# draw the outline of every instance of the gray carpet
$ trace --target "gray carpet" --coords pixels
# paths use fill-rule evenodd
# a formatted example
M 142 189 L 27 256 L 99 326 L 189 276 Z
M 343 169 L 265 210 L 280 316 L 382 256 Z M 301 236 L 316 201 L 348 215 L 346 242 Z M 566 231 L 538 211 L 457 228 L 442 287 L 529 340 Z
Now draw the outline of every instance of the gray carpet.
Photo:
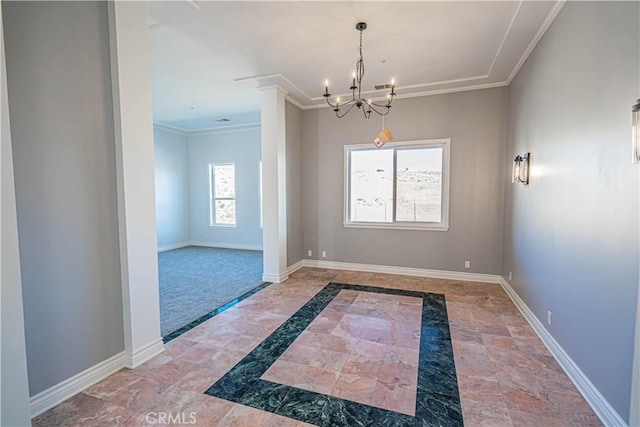
M 191 246 L 158 253 L 160 293 L 160 309 L 161 333 L 163 337 L 249 291 L 262 283 L 262 251 L 196 247 Z

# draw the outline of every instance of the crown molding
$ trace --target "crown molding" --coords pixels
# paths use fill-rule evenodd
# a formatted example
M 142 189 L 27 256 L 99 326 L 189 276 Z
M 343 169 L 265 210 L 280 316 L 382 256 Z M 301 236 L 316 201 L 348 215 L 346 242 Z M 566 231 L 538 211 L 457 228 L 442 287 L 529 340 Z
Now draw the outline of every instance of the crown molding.
M 498 49 L 495 55 L 487 73 L 486 73 L 488 77 L 491 73 L 501 53 L 505 43 L 517 18 L 521 8 L 524 0 L 520 0 L 520 1 L 517 7 L 508 27 Z
M 234 82 L 243 85 L 247 85 L 259 89 L 263 89 L 276 86 L 284 89 L 287 94 L 295 93 L 302 96 L 304 99 L 312 100 L 312 97 L 305 92 L 286 77 L 278 72 L 274 74 L 260 75 L 234 79 Z
M 463 86 L 422 90 L 396 95 L 396 99 L 406 99 L 493 88 L 508 86 L 510 84 L 562 9 L 567 0 L 556 0 L 543 22 L 509 75 L 505 80 L 484 83 L 480 81 L 488 79 L 502 51 L 508 37 L 524 2 L 520 0 L 499 47 L 486 74 L 458 79 L 398 87 L 396 88 L 399 92 L 439 86 L 457 84 L 465 82 L 474 83 Z M 235 83 L 261 90 L 267 88 L 276 86 L 286 91 L 285 99 L 303 111 L 330 107 L 325 102 L 320 103 L 323 97 L 312 97 L 282 74 L 276 73 L 234 79 Z M 186 129 L 160 122 L 157 122 L 153 125 L 165 131 L 188 136 L 231 131 L 245 129 L 259 126 L 259 123 L 199 129 Z M 387 96 L 370 96 L 373 101 L 385 100 Z M 363 92 L 363 94 L 374 94 L 382 91 L 373 90 Z
M 308 109 L 308 108 L 304 106 L 296 100 L 291 97 L 287 95 L 285 95 L 285 100 L 289 102 L 297 107 L 302 110 Z
M 262 124 L 259 122 L 255 122 L 240 124 L 204 128 L 188 129 L 156 121 L 153 124 L 154 128 L 167 132 L 183 136 L 195 136 L 220 133 L 227 132 L 240 131 L 248 129 L 259 128 Z
M 557 0 L 551 10 L 535 35 L 525 50 L 523 54 L 506 81 L 507 86 L 511 83 L 535 48 L 555 19 L 565 4 L 567 0 Z
M 176 126 L 161 122 L 154 121 L 152 126 L 156 129 L 158 129 L 166 132 L 175 134 L 185 136 L 188 134 L 189 130 Z
M 498 81 L 484 83 L 480 81 L 488 79 L 503 49 L 524 2 L 520 0 L 512 18 L 488 70 L 486 74 L 457 79 L 397 87 L 398 94 L 395 99 L 401 99 L 435 95 L 508 86 L 555 19 L 567 0 L 556 0 L 554 4 L 512 71 L 506 79 Z M 288 92 L 286 99 L 302 110 L 329 108 L 328 104 L 321 102 L 324 97 L 312 97 L 284 76 L 280 74 L 268 74 L 235 79 L 234 81 L 239 84 L 249 85 L 256 88 L 267 86 L 280 86 Z M 473 82 L 477 83 L 463 86 L 422 90 L 402 94 L 401 91 L 413 90 L 437 86 L 442 86 L 462 83 L 465 82 Z M 386 96 L 371 96 L 372 100 L 385 100 Z M 373 94 L 381 92 L 377 90 L 363 91 L 362 94 Z M 349 94 L 336 94 L 336 96 L 345 96 Z
M 479 90 L 508 86 L 508 82 L 505 81 L 501 82 L 490 83 L 461 87 L 442 89 L 437 89 L 429 91 L 411 93 L 399 95 L 396 95 L 395 99 L 405 99 L 431 96 L 468 91 Z M 330 106 L 326 104 L 313 104 L 315 105 L 303 106 L 298 106 L 303 110 L 308 110 L 326 108 Z M 370 98 L 374 101 L 387 99 L 384 97 L 380 97 L 378 98 Z
M 210 134 L 229 132 L 239 131 L 256 128 L 260 128 L 261 124 L 260 122 L 252 122 L 248 123 L 233 125 L 223 126 L 190 130 L 187 133 L 188 136 L 194 136 Z

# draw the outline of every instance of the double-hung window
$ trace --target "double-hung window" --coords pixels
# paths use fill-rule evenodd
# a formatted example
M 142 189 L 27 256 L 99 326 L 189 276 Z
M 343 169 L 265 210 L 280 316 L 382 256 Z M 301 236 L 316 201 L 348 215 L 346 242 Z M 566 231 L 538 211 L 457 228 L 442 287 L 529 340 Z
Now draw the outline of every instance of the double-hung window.
M 389 143 L 380 149 L 370 144 L 345 146 L 345 182 L 344 223 L 345 227 L 410 229 L 446 231 L 448 227 L 449 159 L 450 139 Z
M 236 200 L 235 177 L 235 166 L 232 162 L 225 164 L 209 164 L 210 216 L 210 226 L 236 226 Z

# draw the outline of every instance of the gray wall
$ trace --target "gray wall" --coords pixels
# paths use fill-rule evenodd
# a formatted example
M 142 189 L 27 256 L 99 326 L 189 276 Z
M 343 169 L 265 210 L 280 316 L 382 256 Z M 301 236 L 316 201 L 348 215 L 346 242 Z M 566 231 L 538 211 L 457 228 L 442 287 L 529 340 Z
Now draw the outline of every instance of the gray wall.
M 286 130 L 286 171 L 287 223 L 287 265 L 290 266 L 303 259 L 303 231 L 302 198 L 303 179 L 302 170 L 302 110 L 289 102 L 285 102 Z
M 18 240 L 17 220 L 13 164 L 8 106 L 2 23 L 2 11 L 0 7 L 0 67 L 1 81 L 0 94 L 1 106 L 0 139 L 1 143 L 0 150 L 0 211 L 0 324 L 0 425 L 8 427 L 30 425 L 30 413 L 25 341 L 24 321 Z
M 30 392 L 32 396 L 124 350 L 116 195 L 116 172 L 110 73 L 107 7 L 105 2 L 68 3 L 50 2 L 3 2 L 9 102 L 14 159 L 19 238 Z
M 173 133 L 154 127 L 155 188 L 156 198 L 157 236 L 159 248 L 169 245 L 190 241 L 189 216 L 189 182 L 188 159 L 188 145 L 186 136 Z
M 505 202 L 505 230 L 503 275 L 513 272 L 511 285 L 561 345 L 624 419 L 628 418 L 638 275 L 638 167 L 630 163 L 630 108 L 639 93 L 639 3 L 567 2 L 563 9 L 511 85 L 508 160 L 518 153 L 530 151 L 532 158 L 532 178 L 528 187 L 507 183 Z M 553 325 L 546 325 L 547 309 L 553 312 Z
M 303 111 L 303 213 L 304 219 L 303 250 L 312 249 L 317 259 L 320 251 L 327 251 L 327 260 L 445 270 L 497 274 L 501 272 L 504 181 L 504 155 L 506 144 L 508 88 L 493 89 L 397 100 L 385 123 L 394 133 L 394 141 L 443 138 L 451 138 L 450 228 L 447 232 L 425 231 L 358 229 L 343 227 L 343 185 L 344 145 L 371 142 L 382 127 L 379 117 L 366 120 L 356 111 L 342 119 L 337 119 L 329 108 Z M 469 270 L 464 269 L 464 260 L 472 262 Z
M 260 128 L 252 128 L 243 130 L 222 132 L 188 137 L 190 201 L 190 228 L 192 241 L 241 245 L 258 248 L 262 248 L 262 230 L 260 226 L 260 193 L 259 163 L 261 159 L 261 143 Z M 235 163 L 236 181 L 236 227 L 218 227 L 209 225 L 209 188 L 208 167 L 209 163 Z

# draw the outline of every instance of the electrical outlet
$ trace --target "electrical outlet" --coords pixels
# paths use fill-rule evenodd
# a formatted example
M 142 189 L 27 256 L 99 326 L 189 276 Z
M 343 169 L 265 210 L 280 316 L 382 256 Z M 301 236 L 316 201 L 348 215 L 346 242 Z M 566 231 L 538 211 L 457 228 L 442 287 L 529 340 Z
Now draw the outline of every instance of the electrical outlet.
M 512 272 L 509 272 L 508 275 L 508 280 L 512 280 Z
M 550 326 L 552 323 L 552 313 L 551 311 L 547 311 L 547 322 Z
M 312 250 L 308 250 L 307 256 L 310 257 L 312 257 L 313 253 Z
M 465 267 L 466 269 L 470 268 L 470 261 L 465 261 Z
M 326 251 L 322 251 L 321 256 L 323 257 L 321 258 L 326 258 L 327 256 L 327 255 Z

